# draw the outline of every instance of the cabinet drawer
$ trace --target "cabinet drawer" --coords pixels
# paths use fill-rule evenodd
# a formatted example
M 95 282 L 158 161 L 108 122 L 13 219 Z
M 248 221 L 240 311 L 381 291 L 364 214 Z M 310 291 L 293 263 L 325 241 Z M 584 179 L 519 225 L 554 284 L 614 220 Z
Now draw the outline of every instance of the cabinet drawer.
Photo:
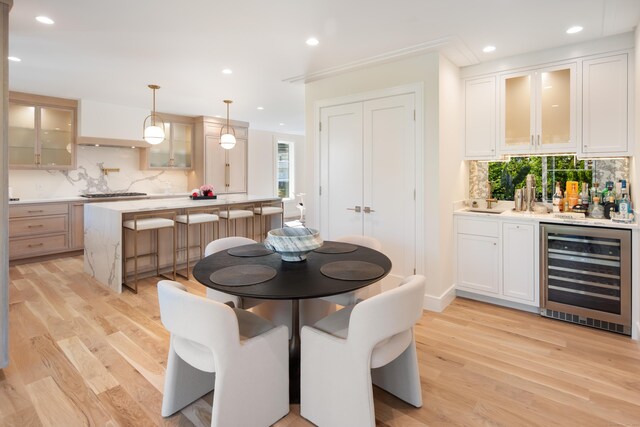
M 43 204 L 31 205 L 18 205 L 10 206 L 9 213 L 10 218 L 42 216 L 68 214 L 68 203 L 41 203 Z
M 68 240 L 66 234 L 52 236 L 38 237 L 19 239 L 11 239 L 9 242 L 9 251 L 10 259 L 27 258 L 41 254 L 62 252 L 68 248 Z
M 9 237 L 50 234 L 65 232 L 67 231 L 67 216 L 57 216 L 53 217 L 45 217 L 27 218 L 11 219 L 9 223 Z
M 499 225 L 497 221 L 477 219 L 473 218 L 466 218 L 458 217 L 457 232 L 463 234 L 467 234 L 491 237 L 498 237 L 499 233 Z

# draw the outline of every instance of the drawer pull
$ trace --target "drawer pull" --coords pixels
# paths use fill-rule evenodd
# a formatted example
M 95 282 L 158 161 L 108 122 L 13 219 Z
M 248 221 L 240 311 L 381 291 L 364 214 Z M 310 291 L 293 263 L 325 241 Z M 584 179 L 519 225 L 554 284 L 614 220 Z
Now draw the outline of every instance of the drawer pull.
M 35 228 L 42 227 L 45 225 L 41 224 L 37 224 L 35 225 L 28 225 L 28 228 Z
M 28 213 L 41 213 L 45 211 L 41 209 L 39 210 L 28 210 Z
M 35 244 L 29 244 L 28 247 L 39 247 L 45 245 L 42 242 L 41 243 Z

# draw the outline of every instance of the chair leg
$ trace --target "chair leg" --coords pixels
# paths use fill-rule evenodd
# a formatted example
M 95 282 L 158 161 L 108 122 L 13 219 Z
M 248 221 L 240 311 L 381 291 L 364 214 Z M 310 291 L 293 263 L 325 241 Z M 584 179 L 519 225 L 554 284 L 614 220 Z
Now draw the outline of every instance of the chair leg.
M 168 417 L 213 390 L 215 383 L 215 374 L 201 371 L 195 368 L 181 359 L 175 352 L 172 345 L 170 346 L 167 363 L 167 367 L 165 377 L 162 407 L 161 413 L 163 417 Z
M 422 400 L 420 378 L 417 356 L 414 339 L 411 343 L 401 355 L 387 365 L 371 370 L 372 380 L 374 384 L 410 404 L 416 407 L 422 407 Z
M 133 289 L 132 289 L 134 293 L 137 293 L 137 286 L 138 268 L 138 264 L 137 249 L 138 233 L 136 229 L 134 232 L 134 285 Z

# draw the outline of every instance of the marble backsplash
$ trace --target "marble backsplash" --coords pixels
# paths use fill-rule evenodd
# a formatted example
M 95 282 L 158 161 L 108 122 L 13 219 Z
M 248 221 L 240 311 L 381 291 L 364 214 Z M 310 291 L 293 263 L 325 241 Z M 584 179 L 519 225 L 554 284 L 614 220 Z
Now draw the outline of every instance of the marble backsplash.
M 602 185 L 608 181 L 616 182 L 621 179 L 628 179 L 630 175 L 629 170 L 629 158 L 620 159 L 593 160 L 591 167 L 593 171 L 594 182 L 598 182 Z M 487 194 L 486 182 L 488 178 L 488 174 L 489 162 L 469 161 L 469 199 L 482 198 L 486 198 Z
M 13 197 L 18 197 L 22 199 L 41 199 L 78 196 L 83 193 L 132 192 L 141 192 L 152 194 L 188 192 L 186 171 L 140 170 L 140 149 L 110 147 L 78 146 L 77 159 L 77 170 L 9 170 L 9 184 Z M 101 168 L 119 168 L 120 172 L 111 172 L 107 175 L 102 173 Z

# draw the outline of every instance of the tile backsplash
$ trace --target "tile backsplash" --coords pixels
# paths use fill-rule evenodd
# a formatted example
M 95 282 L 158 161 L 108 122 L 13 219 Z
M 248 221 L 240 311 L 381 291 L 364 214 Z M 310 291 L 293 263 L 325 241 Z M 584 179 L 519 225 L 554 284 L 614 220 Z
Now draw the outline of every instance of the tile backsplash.
M 125 191 L 130 192 L 142 192 L 150 194 L 183 192 L 187 192 L 187 171 L 140 170 L 139 163 L 140 149 L 109 147 L 77 146 L 77 169 L 71 170 L 9 170 L 9 184 L 13 197 L 18 197 L 22 199 L 33 199 L 77 196 L 83 193 L 99 193 Z M 107 176 L 102 173 L 101 168 L 119 168 L 120 172 L 110 172 Z
M 621 179 L 629 180 L 629 158 L 621 159 L 592 160 L 592 166 L 594 181 L 602 185 L 608 181 L 616 182 Z M 488 179 L 489 162 L 468 161 L 469 171 L 469 199 L 484 198 L 487 196 L 487 188 L 485 184 Z

